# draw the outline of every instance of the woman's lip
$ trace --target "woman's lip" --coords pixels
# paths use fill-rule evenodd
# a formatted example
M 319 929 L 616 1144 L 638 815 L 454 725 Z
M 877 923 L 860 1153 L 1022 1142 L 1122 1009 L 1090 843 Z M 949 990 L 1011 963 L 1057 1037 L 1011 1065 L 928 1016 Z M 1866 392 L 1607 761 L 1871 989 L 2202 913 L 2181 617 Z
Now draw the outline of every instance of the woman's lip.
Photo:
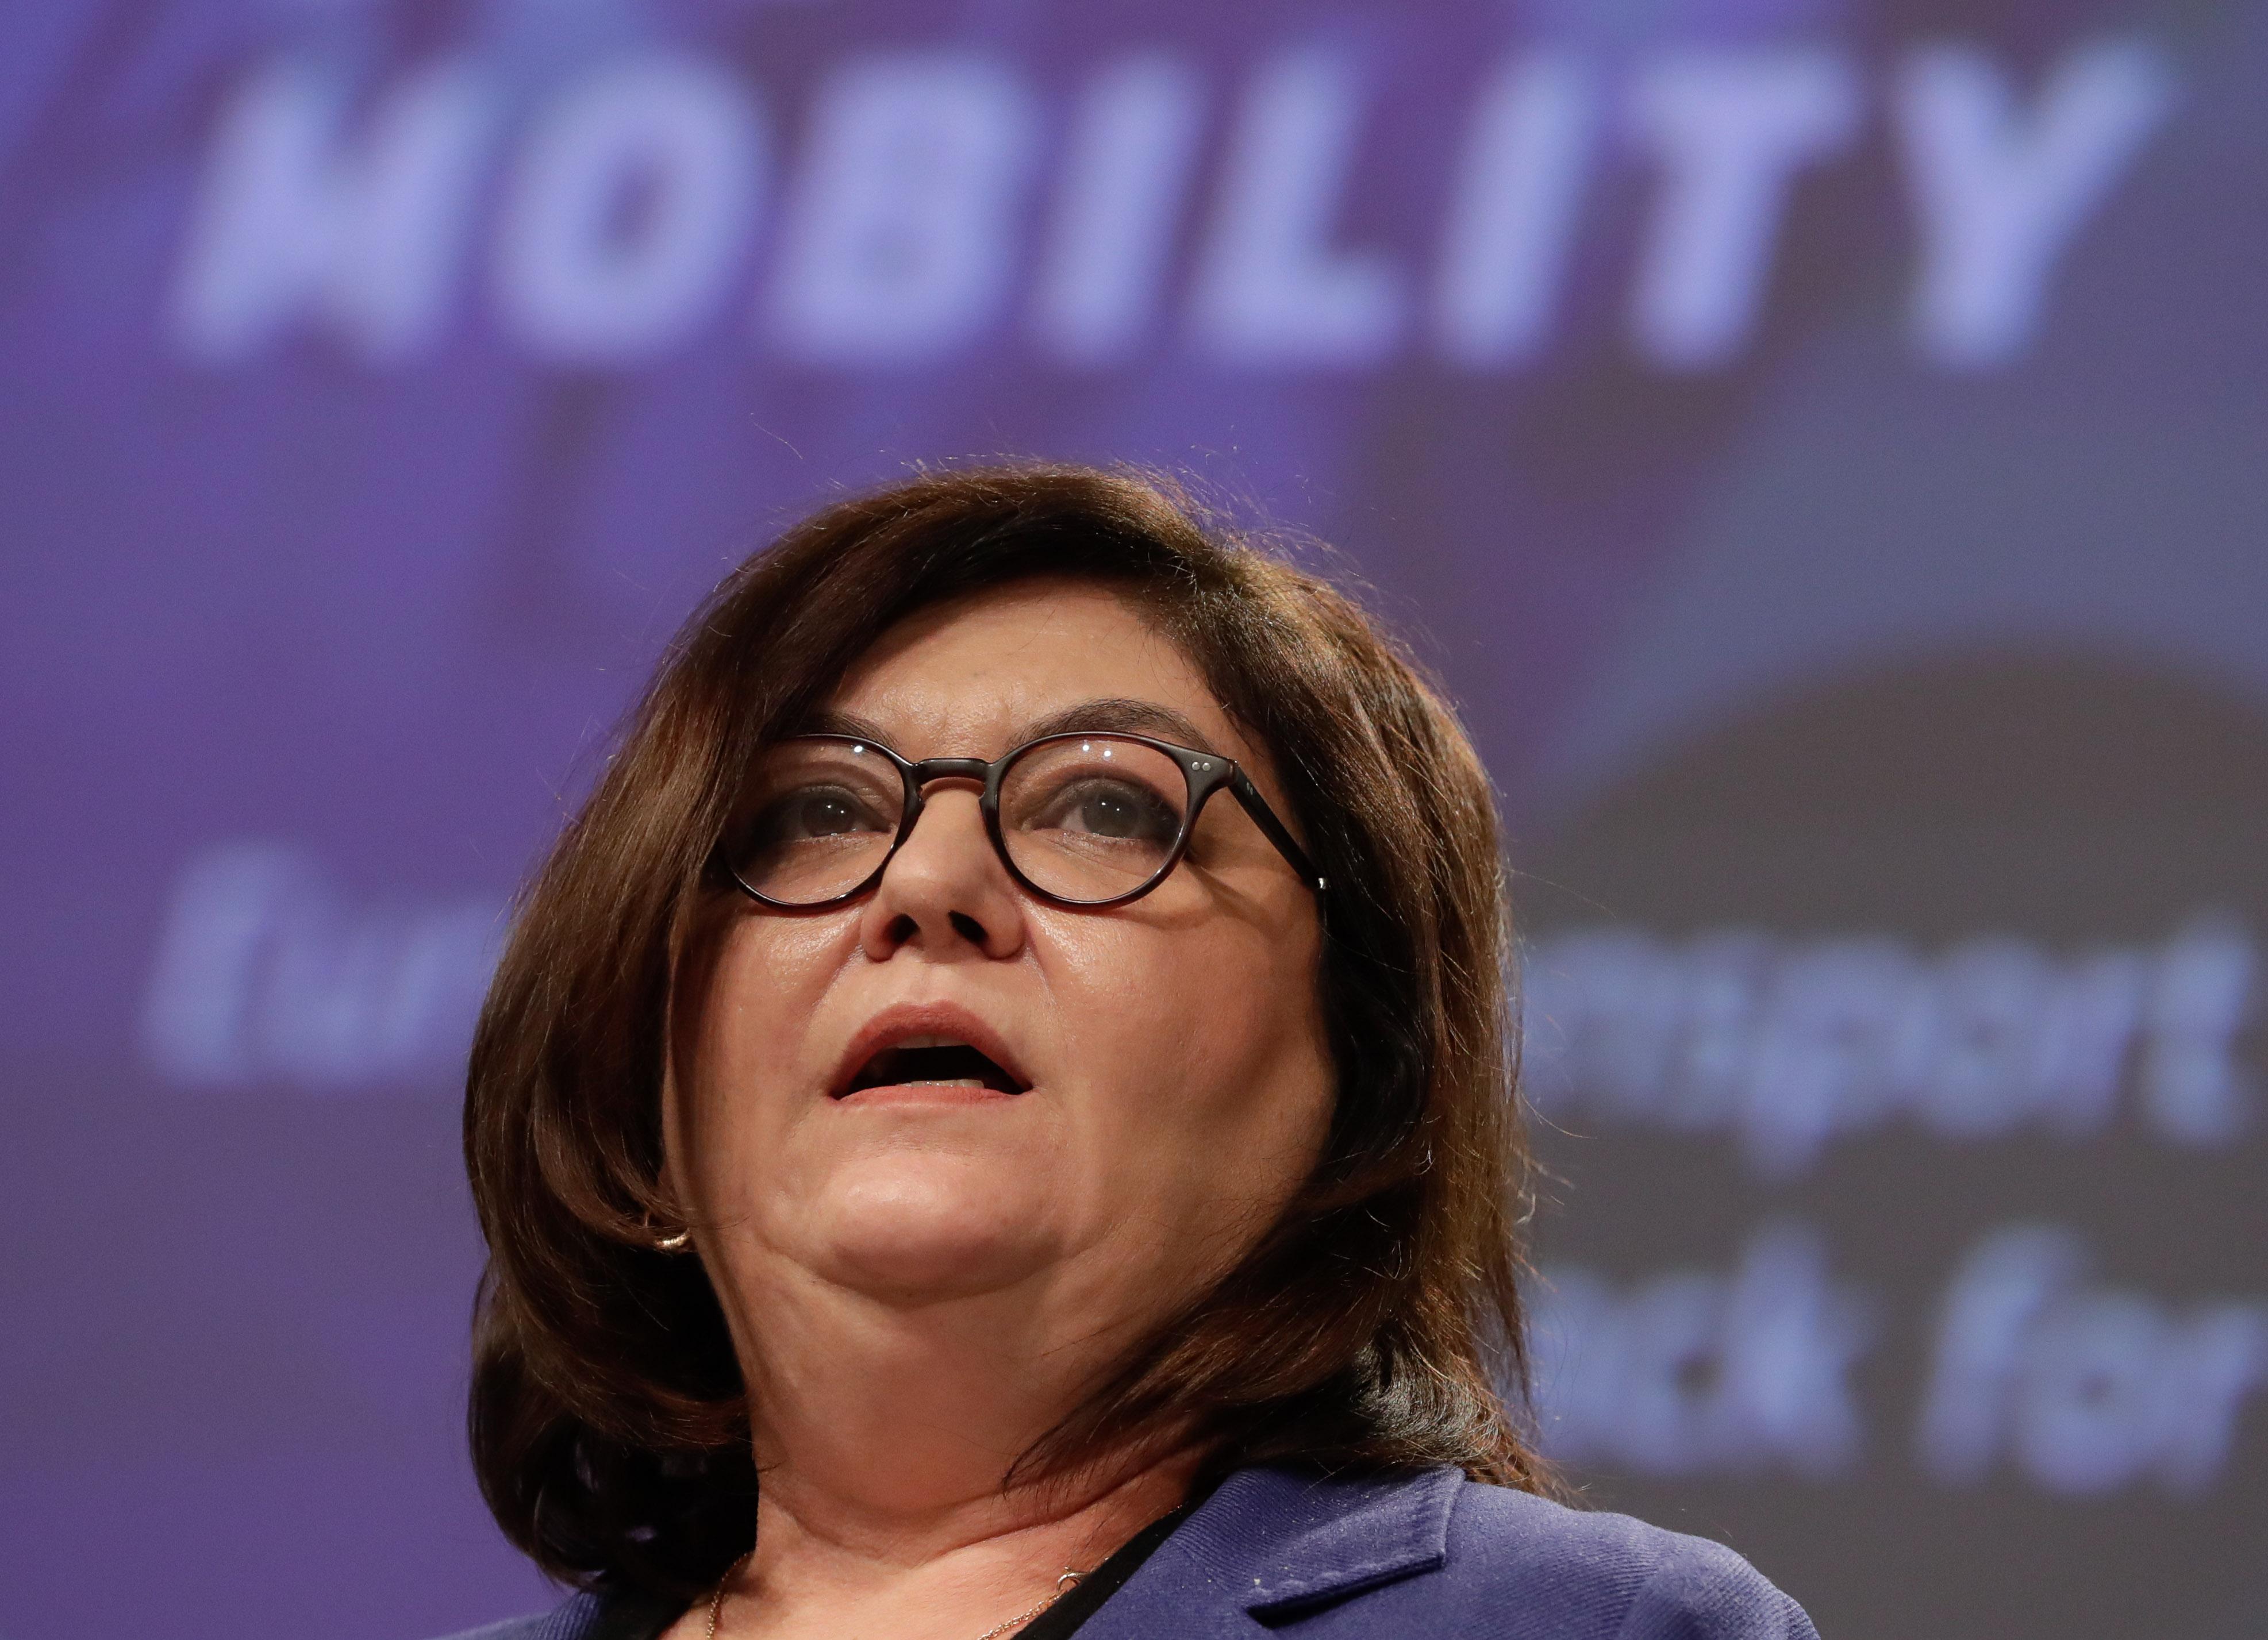
M 990 1102 L 1008 1103 L 1024 1097 L 968 1082 L 922 1082 L 878 1085 L 837 1096 L 836 1104 L 881 1107 L 934 1106 L 953 1107 L 969 1107 Z
M 955 1003 L 938 1001 L 920 1004 L 897 1004 L 881 1010 L 854 1034 L 836 1066 L 827 1090 L 830 1097 L 842 1100 L 883 1090 L 872 1088 L 850 1093 L 850 1085 L 863 1068 L 881 1050 L 917 1037 L 942 1038 L 967 1044 L 991 1061 L 1027 1091 L 1033 1079 L 995 1028 L 967 1008 Z M 1020 1097 L 980 1088 L 987 1097 L 1007 1098 Z M 892 1085 L 892 1089 L 920 1087 L 921 1084 Z

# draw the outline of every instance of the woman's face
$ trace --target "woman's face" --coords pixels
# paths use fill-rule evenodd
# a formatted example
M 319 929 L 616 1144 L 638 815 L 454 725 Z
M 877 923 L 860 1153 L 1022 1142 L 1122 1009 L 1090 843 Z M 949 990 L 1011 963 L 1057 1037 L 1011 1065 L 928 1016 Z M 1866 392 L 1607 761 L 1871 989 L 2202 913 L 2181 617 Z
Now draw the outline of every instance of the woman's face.
M 869 895 L 820 913 L 783 914 L 740 902 L 682 977 L 670 1166 L 721 1287 L 751 1303 L 813 1280 L 901 1306 L 991 1294 L 1014 1296 L 1013 1313 L 1089 1335 L 1160 1320 L 1250 1246 L 1313 1167 L 1328 1122 L 1333 1087 L 1318 999 L 1319 920 L 1314 894 L 1226 792 L 1208 804 L 1185 859 L 1146 898 L 1102 910 L 1042 904 L 1010 879 L 985 835 L 974 782 L 932 784 L 924 813 Z M 1076 710 L 1082 728 L 1121 728 L 1226 753 L 1241 762 L 1282 814 L 1289 812 L 1260 749 L 1241 737 L 1189 662 L 1116 594 L 1081 583 L 1019 583 L 922 614 L 887 633 L 849 673 L 827 705 L 905 757 L 997 756 Z M 971 1042 L 1012 1073 L 1022 1092 L 969 1085 L 954 1058 L 907 1051 Z

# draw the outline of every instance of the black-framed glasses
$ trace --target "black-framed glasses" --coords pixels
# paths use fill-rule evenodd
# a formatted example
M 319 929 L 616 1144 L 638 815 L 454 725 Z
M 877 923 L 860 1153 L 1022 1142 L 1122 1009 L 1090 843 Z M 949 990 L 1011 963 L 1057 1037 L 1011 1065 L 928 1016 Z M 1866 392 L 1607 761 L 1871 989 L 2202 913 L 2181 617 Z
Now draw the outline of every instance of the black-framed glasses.
M 1205 802 L 1226 789 L 1304 880 L 1320 893 L 1327 886 L 1312 860 L 1234 760 L 1131 733 L 1071 732 L 1030 740 L 994 761 L 946 757 L 911 761 L 875 740 L 839 734 L 806 734 L 777 741 L 761 755 L 738 820 L 718 847 L 718 861 L 741 890 L 764 905 L 808 910 L 845 902 L 871 891 L 924 811 L 925 787 L 944 778 L 982 783 L 980 806 L 988 835 L 1011 876 L 1035 898 L 1065 907 L 1098 908 L 1125 904 L 1155 889 L 1183 856 Z

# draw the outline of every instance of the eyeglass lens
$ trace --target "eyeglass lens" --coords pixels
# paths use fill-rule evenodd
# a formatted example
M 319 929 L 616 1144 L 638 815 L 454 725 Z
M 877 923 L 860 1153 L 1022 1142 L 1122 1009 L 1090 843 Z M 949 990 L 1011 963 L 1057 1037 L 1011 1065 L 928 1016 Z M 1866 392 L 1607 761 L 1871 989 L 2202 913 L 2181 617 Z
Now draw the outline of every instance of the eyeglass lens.
M 1023 751 L 1001 776 L 998 801 L 999 840 L 1016 871 L 1042 893 L 1075 902 L 1109 901 L 1141 889 L 1166 869 L 1182 832 L 1189 801 L 1188 780 L 1173 757 L 1139 742 L 1104 734 L 1039 742 Z M 850 893 L 874 873 L 895 844 L 905 809 L 904 781 L 896 764 L 870 745 L 824 739 L 785 740 L 766 750 L 755 773 L 746 825 L 739 829 L 728 862 L 747 887 L 783 906 L 815 905 Z

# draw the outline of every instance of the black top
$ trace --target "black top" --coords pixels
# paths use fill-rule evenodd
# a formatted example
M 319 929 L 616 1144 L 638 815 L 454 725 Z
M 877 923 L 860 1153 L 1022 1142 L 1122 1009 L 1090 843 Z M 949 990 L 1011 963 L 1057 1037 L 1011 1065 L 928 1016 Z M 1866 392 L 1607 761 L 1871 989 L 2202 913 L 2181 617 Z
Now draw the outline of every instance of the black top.
M 1201 1500 L 1193 1500 L 1144 1528 L 1030 1622 L 1014 1633 L 1014 1640 L 1069 1640 L 1083 1624 L 1139 1568 Z M 683 1611 L 677 1605 L 659 1606 L 643 1601 L 609 1601 L 588 1640 L 656 1640 Z
M 1028 1624 L 1015 1632 L 1015 1640 L 1068 1640 L 1111 1594 L 1123 1585 L 1195 1507 L 1189 1502 L 1145 1527 Z

